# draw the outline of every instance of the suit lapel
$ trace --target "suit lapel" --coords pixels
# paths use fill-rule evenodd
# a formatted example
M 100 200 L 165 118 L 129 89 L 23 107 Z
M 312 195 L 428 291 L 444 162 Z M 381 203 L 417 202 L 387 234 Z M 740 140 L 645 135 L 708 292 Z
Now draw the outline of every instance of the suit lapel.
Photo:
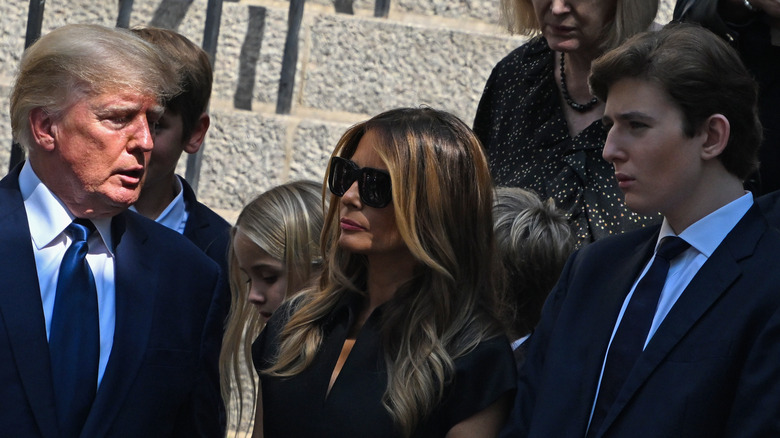
M 194 192 L 187 182 L 182 178 L 180 178 L 182 186 L 184 200 L 189 212 L 189 216 L 185 225 L 184 235 L 196 245 L 204 251 L 206 251 L 207 242 L 204 236 L 208 235 L 204 232 L 210 225 L 204 215 L 200 214 L 200 207 L 197 202 Z
M 58 435 L 51 370 L 39 284 L 26 213 L 18 185 L 19 167 L 0 182 L 0 229 L 17 231 L 12 233 L 7 232 L 0 234 L 0 258 L 3 262 L 2 281 L 3 286 L 0 290 L 0 315 L 7 331 L 14 361 L 36 422 L 43 436 L 54 437 Z
M 600 264 L 608 263 L 608 275 L 596 278 L 593 283 L 601 285 L 595 289 L 587 284 L 583 287 L 596 290 L 599 295 L 586 297 L 578 308 L 578 314 L 587 315 L 587 322 L 581 326 L 586 338 L 578 347 L 575 343 L 571 348 L 580 348 L 584 366 L 582 375 L 577 377 L 579 381 L 578 394 L 578 403 L 581 411 L 581 421 L 571 421 L 574 429 L 570 430 L 572 435 L 583 434 L 588 424 L 592 405 L 595 399 L 598 382 L 610 338 L 614 329 L 618 314 L 634 282 L 652 255 L 657 238 L 659 227 L 634 233 L 641 238 L 623 242 L 624 248 L 608 248 L 610 254 L 631 254 L 616 260 L 608 256 L 598 257 Z M 572 386 L 560 390 L 570 391 Z M 603 267 L 599 272 L 605 272 Z
M 605 431 L 651 374 L 720 296 L 728 290 L 743 272 L 738 262 L 753 254 L 759 240 L 768 227 L 755 204 L 727 236 L 694 277 L 661 324 L 634 367 L 606 418 L 601 431 Z
M 609 238 L 596 243 L 573 256 L 569 274 L 559 280 L 558 287 L 564 287 L 569 293 L 559 297 L 556 289 L 545 304 L 545 312 L 551 312 L 555 305 L 562 309 L 560 314 L 545 313 L 538 329 L 544 332 L 546 327 L 540 325 L 546 322 L 556 320 L 549 339 L 543 339 L 534 334 L 529 341 L 529 357 L 543 354 L 553 358 L 545 362 L 541 376 L 545 389 L 534 402 L 534 423 L 547 424 L 548 428 L 538 430 L 541 436 L 583 436 L 588 423 L 608 343 L 616 321 L 617 315 L 634 281 L 649 258 L 655 242 L 659 227 L 652 227 L 632 232 L 615 239 Z M 554 421 L 549 423 L 543 418 L 547 412 L 568 412 L 567 422 Z M 556 348 L 547 350 L 546 346 L 536 344 L 548 342 Z
M 134 213 L 126 212 L 115 217 L 112 222 L 112 233 L 115 244 L 115 275 L 116 307 L 115 334 L 112 349 L 104 376 L 96 397 L 95 402 L 85 425 L 82 436 L 103 436 L 107 435 L 113 421 L 120 409 L 143 362 L 150 335 L 155 303 L 155 288 L 157 267 L 161 266 L 154 251 L 149 250 L 148 237 L 144 231 L 138 227 L 136 220 L 130 216 Z
M 183 235 L 204 252 L 208 251 L 210 243 L 208 230 L 211 225 L 205 217 L 199 213 L 197 205 L 193 205 L 193 208 L 189 214 Z
M 636 242 L 628 242 L 627 246 L 631 252 L 629 256 L 610 262 L 608 274 L 605 278 L 600 280 L 597 284 L 604 284 L 597 289 L 600 296 L 592 297 L 592 304 L 598 317 L 593 330 L 590 332 L 592 341 L 603 345 L 603 349 L 598 366 L 600 370 L 607 346 L 616 322 L 618 314 L 633 284 L 652 255 L 659 231 L 655 230 L 650 239 L 646 238 Z M 616 254 L 625 254 L 627 251 L 615 250 Z

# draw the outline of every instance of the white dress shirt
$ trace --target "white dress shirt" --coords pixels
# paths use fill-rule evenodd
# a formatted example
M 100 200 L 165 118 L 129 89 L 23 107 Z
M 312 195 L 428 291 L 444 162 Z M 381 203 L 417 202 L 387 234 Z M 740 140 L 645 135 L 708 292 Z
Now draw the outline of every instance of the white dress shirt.
M 750 208 L 753 204 L 753 196 L 749 191 L 746 194 L 706 216 L 688 227 L 678 236 L 690 244 L 689 248 L 671 261 L 666 280 L 662 290 L 649 332 L 644 345 L 646 347 L 662 322 L 702 266 Z M 649 269 L 655 258 L 654 254 L 644 268 L 641 274 L 635 281 L 621 308 L 611 336 L 607 353 L 631 298 L 637 285 Z M 665 218 L 664 218 L 655 247 L 656 251 L 662 239 L 669 236 L 677 236 Z M 599 378 L 599 384 L 593 402 L 591 413 L 592 417 L 598 395 L 606 361 L 605 355 Z
M 75 218 L 66 207 L 40 180 L 27 161 L 23 166 L 19 178 L 19 184 L 28 220 L 42 301 L 47 339 L 49 338 L 60 264 L 72 240 L 66 229 Z M 102 380 L 112 347 L 115 325 L 115 310 L 114 257 L 111 236 L 111 218 L 92 220 L 98 232 L 91 234 L 88 239 L 89 250 L 86 257 L 93 274 L 96 284 L 99 318 L 100 342 L 100 351 L 98 375 L 98 386 Z

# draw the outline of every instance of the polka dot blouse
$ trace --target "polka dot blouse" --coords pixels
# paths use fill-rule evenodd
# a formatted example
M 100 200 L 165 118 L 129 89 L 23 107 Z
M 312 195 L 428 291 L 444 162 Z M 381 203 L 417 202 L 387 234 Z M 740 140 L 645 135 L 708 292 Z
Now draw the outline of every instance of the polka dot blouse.
M 474 130 L 486 149 L 495 185 L 521 187 L 535 191 L 544 199 L 552 197 L 558 207 L 565 211 L 576 234 L 578 247 L 606 236 L 660 222 L 660 216 L 640 216 L 630 211 L 624 204 L 611 165 L 602 158 L 602 150 L 607 135 L 600 121 L 595 121 L 574 138 L 570 136 L 554 74 L 556 66 L 555 56 L 543 37 L 536 37 L 514 51 L 497 64 L 488 80 L 475 117 Z

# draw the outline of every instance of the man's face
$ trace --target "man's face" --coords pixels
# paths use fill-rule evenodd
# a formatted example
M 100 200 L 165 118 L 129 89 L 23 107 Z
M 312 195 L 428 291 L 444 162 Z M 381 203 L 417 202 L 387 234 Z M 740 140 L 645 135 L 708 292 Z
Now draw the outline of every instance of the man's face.
M 691 138 L 686 137 L 683 131 L 683 115 L 676 105 L 672 103 L 664 89 L 655 83 L 633 78 L 623 78 L 609 87 L 603 122 L 609 131 L 603 152 L 604 158 L 613 164 L 618 184 L 625 196 L 626 205 L 634 211 L 643 214 L 661 212 L 664 216 L 684 214 L 695 202 L 691 195 L 698 192 L 706 183 L 703 172 L 702 147 L 706 134 L 697 134 Z
M 131 92 L 107 92 L 102 94 L 81 98 L 66 111 L 63 116 L 51 121 L 52 148 L 37 155 L 44 171 L 51 173 L 41 177 L 50 189 L 66 204 L 73 214 L 83 217 L 108 217 L 117 214 L 135 202 L 140 192 L 153 145 L 153 135 L 150 129 L 162 115 L 162 108 L 153 95 L 141 95 Z

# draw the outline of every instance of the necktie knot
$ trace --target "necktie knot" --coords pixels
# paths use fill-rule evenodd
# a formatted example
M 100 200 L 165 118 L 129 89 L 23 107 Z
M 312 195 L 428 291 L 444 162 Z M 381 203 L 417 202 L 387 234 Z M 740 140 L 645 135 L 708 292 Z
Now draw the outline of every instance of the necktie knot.
M 690 247 L 690 244 L 681 238 L 676 236 L 668 236 L 663 238 L 656 252 L 656 256 L 664 259 L 670 262 L 684 251 Z
M 76 218 L 67 228 L 74 242 L 86 242 L 88 237 L 95 228 L 93 223 L 89 219 Z

